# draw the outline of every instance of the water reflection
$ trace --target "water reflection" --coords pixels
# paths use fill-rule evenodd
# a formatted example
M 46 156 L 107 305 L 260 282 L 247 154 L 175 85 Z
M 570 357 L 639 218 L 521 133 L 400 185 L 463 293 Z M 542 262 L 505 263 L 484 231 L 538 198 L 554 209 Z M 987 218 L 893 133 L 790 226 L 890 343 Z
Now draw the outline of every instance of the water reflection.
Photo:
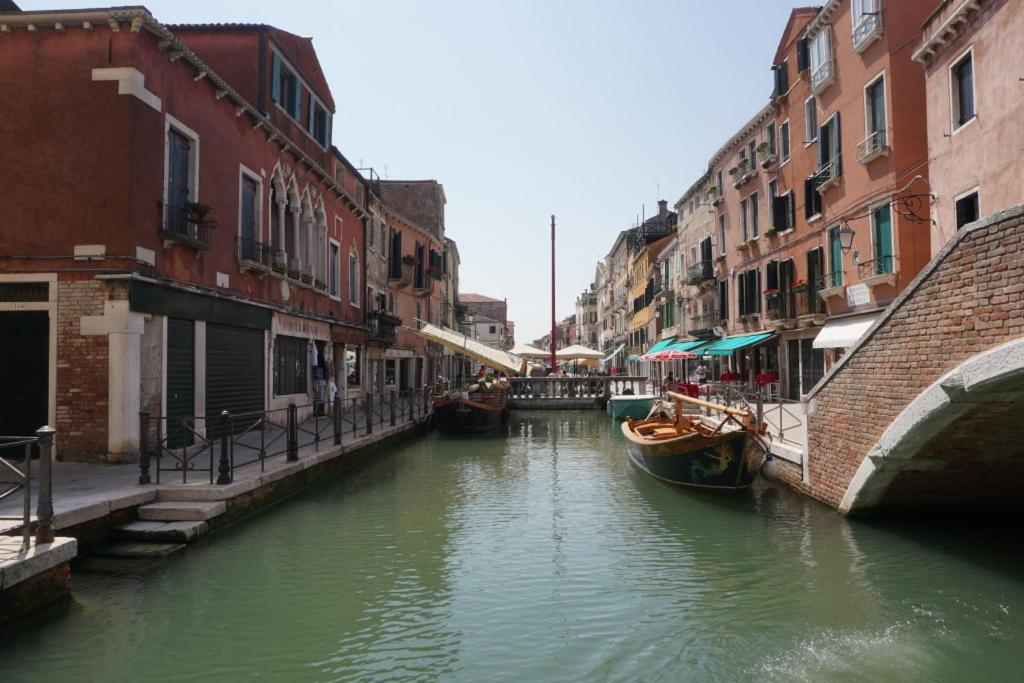
M 290 680 L 862 680 L 954 680 L 1015 677 L 1024 661 L 1024 589 L 1019 571 L 1024 549 L 1017 533 L 993 528 L 990 519 L 963 523 L 851 522 L 815 502 L 760 482 L 748 496 L 716 497 L 680 490 L 655 480 L 629 465 L 621 432 L 603 413 L 516 413 L 499 436 L 463 439 L 433 433 L 189 549 L 186 555 L 150 571 L 122 576 L 75 573 L 76 606 L 10 641 L 0 651 L 9 680 L 131 680 L 142 670 L 152 680 L 272 678 Z

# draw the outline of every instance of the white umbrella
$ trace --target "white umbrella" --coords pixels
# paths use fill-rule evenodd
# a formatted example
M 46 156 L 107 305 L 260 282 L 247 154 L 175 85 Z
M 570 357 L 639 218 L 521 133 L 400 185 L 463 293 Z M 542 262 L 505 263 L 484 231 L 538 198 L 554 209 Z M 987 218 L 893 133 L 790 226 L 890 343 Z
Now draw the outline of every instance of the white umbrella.
M 516 344 L 510 352 L 514 355 L 524 358 L 548 358 L 551 352 L 547 352 L 528 344 L 520 343 L 521 344 Z
M 556 358 L 563 359 L 602 359 L 605 353 L 580 345 L 573 345 L 556 351 Z

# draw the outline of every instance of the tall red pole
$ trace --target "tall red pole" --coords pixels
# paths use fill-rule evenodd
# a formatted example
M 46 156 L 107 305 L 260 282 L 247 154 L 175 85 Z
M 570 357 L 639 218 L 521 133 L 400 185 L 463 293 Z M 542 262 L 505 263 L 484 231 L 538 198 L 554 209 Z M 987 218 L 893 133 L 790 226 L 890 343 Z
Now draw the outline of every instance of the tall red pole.
M 555 287 L 555 237 L 556 233 L 555 224 L 555 217 L 553 214 L 551 217 L 551 343 L 550 347 L 551 353 L 551 367 L 553 375 L 556 371 L 557 367 L 556 362 L 557 340 L 556 332 Z

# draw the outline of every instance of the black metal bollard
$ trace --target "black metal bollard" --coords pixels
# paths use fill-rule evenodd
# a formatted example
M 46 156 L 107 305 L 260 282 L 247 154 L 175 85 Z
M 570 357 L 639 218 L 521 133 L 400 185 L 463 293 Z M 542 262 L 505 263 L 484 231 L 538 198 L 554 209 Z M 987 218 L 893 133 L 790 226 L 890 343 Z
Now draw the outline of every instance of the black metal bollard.
M 373 411 L 372 404 L 372 395 L 367 395 L 365 399 L 366 427 L 366 434 L 372 434 L 373 431 L 372 426 Z M 355 416 L 353 420 L 355 423 Z
M 140 456 L 139 460 L 140 468 L 139 480 L 138 481 L 140 485 L 147 485 L 151 483 L 151 478 L 149 473 L 151 464 L 149 450 L 149 425 L 150 415 L 148 411 L 140 411 Z
M 334 434 L 334 445 L 341 445 L 342 435 L 342 420 L 341 399 L 335 399 L 332 406 L 332 411 Z
M 390 425 L 395 427 L 396 423 L 396 394 L 394 390 L 391 390 L 390 395 Z
M 288 405 L 287 414 L 287 461 L 298 461 L 298 439 L 297 406 L 293 403 Z
M 52 481 L 52 469 L 51 465 L 53 441 L 56 429 L 49 426 L 43 426 L 36 431 L 38 439 L 40 472 L 38 486 L 37 521 L 35 540 L 37 544 L 52 543 L 55 537 L 53 524 Z
M 222 411 L 220 415 L 221 443 L 220 456 L 218 468 L 218 477 L 216 483 L 219 485 L 225 485 L 231 483 L 232 479 L 231 474 L 231 466 L 229 460 L 229 440 L 231 435 L 229 411 Z

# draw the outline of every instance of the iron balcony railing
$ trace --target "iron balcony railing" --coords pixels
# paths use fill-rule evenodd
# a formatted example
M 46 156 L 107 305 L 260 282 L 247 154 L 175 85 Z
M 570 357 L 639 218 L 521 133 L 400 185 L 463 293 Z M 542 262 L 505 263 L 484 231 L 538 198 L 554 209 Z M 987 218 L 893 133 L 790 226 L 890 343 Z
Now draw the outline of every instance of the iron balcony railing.
M 869 261 L 858 263 L 858 274 L 862 280 L 874 276 L 891 274 L 895 272 L 895 257 L 892 255 L 883 255 Z
M 845 281 L 845 271 L 834 271 L 823 275 L 817 280 L 818 284 L 818 289 L 830 289 L 840 287 L 842 287 Z
M 713 262 L 710 260 L 702 260 L 687 268 L 685 283 L 689 285 L 698 285 L 706 281 L 715 279 Z
M 868 11 L 863 14 L 853 30 L 853 47 L 856 52 L 860 52 L 866 48 L 873 40 L 881 36 L 882 32 L 882 23 L 881 14 L 876 7 L 872 7 L 873 3 L 865 3 Z
M 811 89 L 814 94 L 818 94 L 831 83 L 834 77 L 834 66 L 831 57 L 828 57 L 815 67 L 811 73 Z
M 826 311 L 826 305 L 818 293 L 821 289 L 822 282 L 819 278 L 813 281 L 802 285 L 794 289 L 796 312 L 796 317 L 813 316 L 823 315 Z
M 389 346 L 394 345 L 396 328 L 401 325 L 402 321 L 400 317 L 392 315 L 383 310 L 378 310 L 367 313 L 367 322 L 370 328 L 368 338 L 370 342 L 377 343 Z
M 270 268 L 273 262 L 273 249 L 268 245 L 258 241 L 254 237 L 240 236 L 238 240 L 239 248 L 239 256 L 240 260 L 267 268 Z
M 160 202 L 158 204 L 161 216 L 160 223 L 160 234 L 166 241 L 182 244 L 203 251 L 208 250 L 211 245 L 211 230 L 216 227 L 216 221 L 206 217 L 200 218 L 189 211 L 188 207 Z
M 796 309 L 794 292 L 778 290 L 774 292 L 765 293 L 766 316 L 768 320 L 788 320 L 794 318 Z
M 720 318 L 717 312 L 711 312 L 689 317 L 689 324 L 687 332 L 693 336 L 701 337 L 711 335 L 716 327 L 720 324 Z
M 398 260 L 391 260 L 388 265 L 388 275 L 389 283 L 397 287 L 403 287 L 409 284 L 413 278 L 413 264 L 407 263 L 400 259 Z
M 841 162 L 837 154 L 836 157 L 817 168 L 814 176 L 815 186 L 819 191 L 823 191 L 837 182 L 841 175 Z
M 37 544 L 54 541 L 52 490 L 52 448 L 56 430 L 48 426 L 37 429 L 35 436 L 0 436 L 0 501 L 21 491 L 23 502 L 21 515 L 0 517 L 0 520 L 21 521 L 22 547 L 26 550 L 31 546 L 33 520 L 31 514 L 32 480 L 32 466 L 33 450 L 38 456 L 39 474 L 36 478 L 37 504 L 35 527 L 35 540 Z M 15 465 L 15 459 L 21 455 L 21 468 Z
M 857 145 L 858 162 L 862 163 L 867 163 L 878 157 L 888 153 L 887 131 L 883 129 L 871 133 Z

